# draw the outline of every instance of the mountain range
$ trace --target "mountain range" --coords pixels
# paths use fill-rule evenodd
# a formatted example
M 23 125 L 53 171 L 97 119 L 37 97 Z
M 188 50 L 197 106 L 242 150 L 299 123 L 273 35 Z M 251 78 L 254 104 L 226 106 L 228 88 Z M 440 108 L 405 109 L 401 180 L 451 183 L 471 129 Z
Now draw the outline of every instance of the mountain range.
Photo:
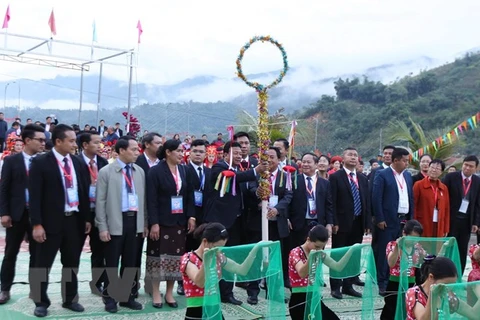
M 269 106 L 273 109 L 285 108 L 285 112 L 290 113 L 317 101 L 322 94 L 335 94 L 333 82 L 340 78 L 366 77 L 371 80 L 389 83 L 407 74 L 415 74 L 422 70 L 428 69 L 441 64 L 436 60 L 425 55 L 414 59 L 376 66 L 348 74 L 336 74 L 331 71 L 327 72 L 321 69 L 312 67 L 295 67 L 291 68 L 281 84 L 270 92 Z M 132 84 L 132 92 L 131 105 L 181 103 L 194 101 L 200 103 L 205 103 L 221 101 L 230 103 L 233 109 L 243 109 L 251 113 L 256 113 L 256 93 L 238 78 L 222 78 L 211 75 L 199 75 L 174 84 L 154 85 L 140 82 Z M 43 109 L 78 110 L 80 98 L 80 76 L 57 76 L 56 78 L 37 81 L 26 79 L 16 79 L 21 87 L 21 108 L 39 107 Z M 124 108 L 127 104 L 128 82 L 103 77 L 102 82 L 101 108 L 107 109 Z M 84 76 L 82 106 L 84 110 L 96 110 L 98 95 L 99 80 L 98 75 L 93 74 Z M 247 75 L 248 79 L 257 81 L 261 83 L 268 83 L 278 75 L 278 71 L 269 72 Z M 18 107 L 18 96 L 16 84 L 10 84 L 7 91 L 6 106 Z M 0 88 L 6 86 L 7 82 L 0 82 Z

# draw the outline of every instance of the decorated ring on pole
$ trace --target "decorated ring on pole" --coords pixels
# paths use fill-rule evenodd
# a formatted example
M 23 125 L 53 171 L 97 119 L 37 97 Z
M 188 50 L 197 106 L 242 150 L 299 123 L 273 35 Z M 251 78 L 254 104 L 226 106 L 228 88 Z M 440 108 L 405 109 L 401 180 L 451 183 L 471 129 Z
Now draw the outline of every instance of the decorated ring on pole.
M 265 91 L 272 88 L 280 83 L 287 72 L 289 68 L 288 63 L 286 51 L 280 43 L 269 36 L 256 36 L 252 38 L 241 48 L 240 53 L 236 61 L 237 69 L 237 73 L 238 77 L 242 79 L 247 85 L 257 90 L 258 92 Z M 242 60 L 246 51 L 251 47 L 251 45 L 259 41 L 264 42 L 266 41 L 271 43 L 277 47 L 280 51 L 282 55 L 283 61 L 283 69 L 280 74 L 273 82 L 268 85 L 264 85 L 257 82 L 252 82 L 247 79 L 243 72 L 242 67 Z

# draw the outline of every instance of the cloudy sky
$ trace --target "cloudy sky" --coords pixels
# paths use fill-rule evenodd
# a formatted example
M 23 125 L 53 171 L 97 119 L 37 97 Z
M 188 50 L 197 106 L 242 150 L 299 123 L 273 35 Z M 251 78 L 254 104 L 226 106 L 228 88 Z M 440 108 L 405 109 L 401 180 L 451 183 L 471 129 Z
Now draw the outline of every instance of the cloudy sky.
M 207 74 L 228 78 L 235 76 L 235 60 L 242 45 L 254 35 L 270 35 L 279 40 L 286 48 L 291 66 L 316 68 L 330 74 L 359 71 L 372 66 L 425 56 L 429 56 L 443 63 L 460 53 L 480 46 L 476 33 L 480 28 L 480 0 L 410 0 L 398 1 L 378 0 L 262 1 L 254 0 L 232 1 L 206 0 L 202 1 L 188 0 L 183 1 L 139 0 L 132 1 L 92 0 L 73 1 L 57 0 L 10 0 L 11 17 L 8 33 L 41 37 L 50 37 L 47 23 L 51 9 L 55 9 L 57 32 L 56 39 L 89 44 L 92 39 L 92 23 L 95 18 L 99 45 L 122 48 L 136 48 L 137 33 L 136 24 L 140 18 L 144 31 L 139 51 L 137 78 L 140 83 L 171 84 L 193 76 Z M 272 46 L 266 44 L 251 47 L 244 60 L 244 72 L 257 73 L 277 69 L 281 66 L 280 56 Z M 51 78 L 58 74 L 74 75 L 79 73 L 51 68 L 0 62 L 0 80 L 22 77 L 32 79 Z M 65 46 L 54 46 L 53 53 L 88 59 L 91 50 Z M 36 40 L 22 40 L 8 36 L 8 49 L 19 50 L 38 44 Z M 127 81 L 127 69 L 120 67 L 105 67 L 104 75 Z M 8 2 L 0 1 L 0 13 L 2 21 Z M 3 35 L 0 39 L 0 47 L 4 46 Z M 115 62 L 126 62 L 124 57 Z M 47 53 L 46 48 L 39 51 Z

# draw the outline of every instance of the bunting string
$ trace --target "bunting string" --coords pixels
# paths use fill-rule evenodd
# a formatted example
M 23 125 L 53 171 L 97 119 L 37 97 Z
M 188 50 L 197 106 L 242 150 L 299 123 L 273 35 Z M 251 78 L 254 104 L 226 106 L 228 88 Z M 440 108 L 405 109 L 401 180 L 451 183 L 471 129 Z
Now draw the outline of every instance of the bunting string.
M 438 137 L 433 141 L 429 144 L 420 148 L 412 153 L 412 161 L 419 161 L 419 158 L 424 154 L 426 154 L 432 151 L 436 151 L 444 145 L 453 143 L 461 134 L 465 134 L 469 130 L 473 130 L 477 128 L 480 117 L 480 112 L 477 112 L 476 114 L 470 117 L 459 124 L 441 136 Z

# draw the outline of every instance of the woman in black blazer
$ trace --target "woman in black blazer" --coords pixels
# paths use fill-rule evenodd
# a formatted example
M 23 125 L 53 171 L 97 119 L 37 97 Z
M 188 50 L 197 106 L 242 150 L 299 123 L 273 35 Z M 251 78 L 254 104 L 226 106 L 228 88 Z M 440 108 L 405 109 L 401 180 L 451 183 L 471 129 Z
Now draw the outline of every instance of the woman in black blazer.
M 184 151 L 179 140 L 169 140 L 158 150 L 157 157 L 161 160 L 159 164 L 150 169 L 147 180 L 147 206 L 150 230 L 150 234 L 147 244 L 147 261 L 146 265 L 147 275 L 152 281 L 152 303 L 155 308 L 163 308 L 162 298 L 159 289 L 160 281 L 167 281 L 167 287 L 165 295 L 165 300 L 170 307 L 177 308 L 177 304 L 173 297 L 173 287 L 175 281 L 181 280 L 181 274 L 179 269 L 181 256 L 185 253 L 186 230 L 189 234 L 195 230 L 195 218 L 193 189 L 190 185 L 185 166 L 181 165 Z

